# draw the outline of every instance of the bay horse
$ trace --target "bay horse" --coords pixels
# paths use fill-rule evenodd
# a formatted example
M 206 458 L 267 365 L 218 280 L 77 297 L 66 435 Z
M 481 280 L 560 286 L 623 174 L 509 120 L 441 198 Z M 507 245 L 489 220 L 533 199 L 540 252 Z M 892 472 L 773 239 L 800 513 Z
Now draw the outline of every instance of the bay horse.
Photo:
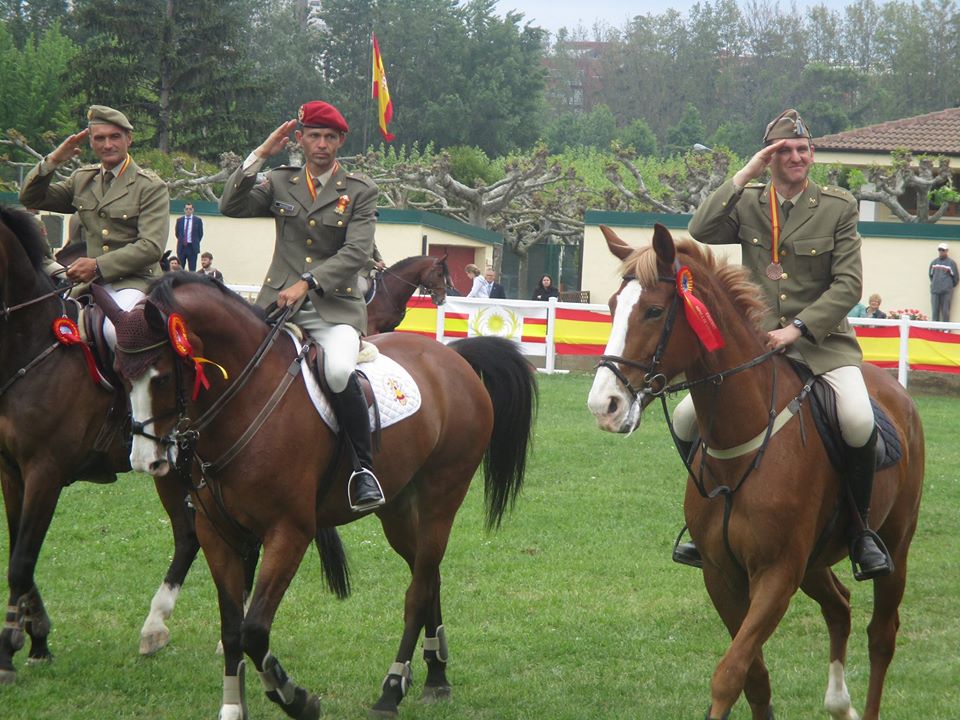
M 406 312 L 407 303 L 415 291 L 422 289 L 429 291 L 434 304 L 440 306 L 445 302 L 447 287 L 453 287 L 445 255 L 438 258 L 427 256 L 415 256 L 406 258 L 383 270 L 374 280 L 374 294 L 367 306 L 367 335 L 371 335 L 393 331 L 402 322 Z
M 320 716 L 319 697 L 292 682 L 273 654 L 269 638 L 275 614 L 308 546 L 322 531 L 360 518 L 350 510 L 346 489 L 351 463 L 338 449 L 338 438 L 315 411 L 303 380 L 296 382 L 302 357 L 288 338 L 278 337 L 255 309 L 230 290 L 201 276 L 177 272 L 154 282 L 145 302 L 125 314 L 114 306 L 107 311 L 117 325 L 120 371 L 131 388 L 135 433 L 131 459 L 133 467 L 159 477 L 182 472 L 190 477 L 200 542 L 218 591 L 225 670 L 221 720 L 246 718 L 243 655 L 249 655 L 271 698 L 290 717 L 307 720 Z M 369 342 L 408 371 L 419 389 L 422 405 L 413 415 L 383 428 L 374 468 L 388 502 L 375 511 L 390 545 L 407 563 L 413 576 L 405 597 L 403 634 L 372 713 L 393 717 L 412 683 L 411 657 L 424 628 L 425 700 L 443 699 L 451 693 L 445 670 L 448 652 L 441 611 L 439 568 L 456 514 L 477 468 L 484 465 L 487 527 L 497 527 L 521 490 L 537 395 L 536 375 L 513 342 L 491 337 L 469 338 L 449 346 L 412 334 L 391 333 L 374 336 Z M 242 602 L 244 554 L 262 542 L 261 567 L 246 614 Z M 336 556 L 343 573 L 332 572 L 342 590 L 345 561 Z M 220 365 L 218 372 L 200 372 Z
M 33 577 L 39 554 L 63 488 L 80 479 L 101 483 L 115 481 L 117 473 L 129 471 L 129 453 L 122 427 L 127 414 L 125 395 L 104 388 L 93 380 L 81 348 L 62 346 L 55 337 L 53 323 L 69 316 L 76 321 L 76 304 L 64 300 L 42 268 L 42 241 L 36 217 L 22 211 L 0 208 L 0 475 L 9 537 L 8 598 L 5 621 L 0 637 L 0 684 L 15 682 L 14 654 L 24 646 L 24 631 L 31 639 L 28 664 L 52 659 L 47 640 L 51 624 Z M 141 632 L 140 652 L 147 655 L 157 651 L 169 641 L 169 631 L 164 622 L 169 616 L 189 568 L 199 549 L 184 486 L 172 478 L 157 478 L 156 487 L 166 513 L 170 516 L 175 546 L 173 560 L 151 604 L 151 610 Z
M 830 635 L 829 678 L 824 707 L 835 720 L 857 719 L 845 681 L 846 652 L 851 622 L 850 593 L 830 568 L 848 555 L 847 532 L 853 515 L 844 499 L 842 478 L 832 465 L 816 430 L 801 380 L 784 356 L 765 352 L 765 335 L 759 322 L 768 311 L 746 268 L 717 261 L 713 254 L 688 240 L 675 244 L 666 227 L 656 225 L 652 246 L 636 250 L 623 243 L 609 228 L 601 227 L 611 253 L 622 261 L 623 282 L 610 301 L 614 327 L 587 402 L 603 431 L 630 433 L 639 425 L 643 409 L 656 398 L 689 387 L 696 412 L 701 442 L 690 464 L 684 506 L 686 521 L 703 558 L 703 576 L 708 594 L 734 640 L 713 673 L 708 719 L 726 717 L 743 691 L 755 720 L 772 720 L 771 689 L 761 649 L 784 615 L 798 587 L 820 605 Z M 871 396 L 891 420 L 903 451 L 899 462 L 876 474 L 871 517 L 895 564 L 893 573 L 873 580 L 874 611 L 868 628 L 870 671 L 864 720 L 877 720 L 886 672 L 893 656 L 907 571 L 907 553 L 917 524 L 924 470 L 924 434 L 916 407 L 903 388 L 887 373 L 866 363 L 862 369 Z M 725 344 L 708 353 L 682 307 L 690 302 L 681 292 L 694 294 L 713 318 Z M 679 285 L 678 275 L 688 278 L 689 285 Z M 777 416 L 790 418 L 783 424 L 773 422 Z M 684 382 L 668 384 L 683 374 Z

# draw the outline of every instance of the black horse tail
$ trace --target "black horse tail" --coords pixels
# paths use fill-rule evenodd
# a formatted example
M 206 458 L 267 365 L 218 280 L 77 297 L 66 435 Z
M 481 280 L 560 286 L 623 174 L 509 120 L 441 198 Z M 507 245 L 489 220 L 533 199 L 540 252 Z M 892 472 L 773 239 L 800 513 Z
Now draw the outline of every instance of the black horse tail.
M 318 528 L 315 539 L 315 543 L 319 553 L 326 583 L 331 592 L 335 594 L 338 599 L 345 599 L 350 596 L 351 588 L 347 559 L 341 539 L 336 529 L 332 527 L 328 528 Z
M 473 368 L 481 378 L 493 403 L 494 422 L 492 435 L 483 460 L 485 484 L 486 529 L 498 528 L 507 509 L 512 509 L 522 486 L 528 452 L 533 443 L 532 428 L 538 401 L 538 388 L 534 369 L 524 357 L 515 343 L 504 338 L 486 336 L 459 340 L 450 344 Z

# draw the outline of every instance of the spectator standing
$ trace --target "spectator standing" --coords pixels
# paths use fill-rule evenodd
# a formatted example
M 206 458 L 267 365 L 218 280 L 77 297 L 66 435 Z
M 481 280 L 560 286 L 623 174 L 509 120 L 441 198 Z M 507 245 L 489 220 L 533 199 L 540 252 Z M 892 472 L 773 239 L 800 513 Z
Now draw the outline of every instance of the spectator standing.
M 954 290 L 958 283 L 958 268 L 956 262 L 948 256 L 949 246 L 945 243 L 940 243 L 938 247 L 938 257 L 931 261 L 929 269 L 931 300 L 932 310 L 931 321 L 949 322 L 952 298 Z
M 196 270 L 196 265 L 201 241 L 203 237 L 203 220 L 194 214 L 194 206 L 188 202 L 184 208 L 184 215 L 176 220 L 175 233 L 177 241 L 177 256 L 182 269 L 188 269 L 192 272 Z
M 197 273 L 211 277 L 223 283 L 223 276 L 221 272 L 212 266 L 213 255 L 209 252 L 205 252 L 200 255 L 201 268 Z
M 466 297 L 475 298 L 489 298 L 490 288 L 482 276 L 478 266 L 472 263 L 465 266 L 465 272 L 472 283 L 471 288 Z
M 557 298 L 559 301 L 559 290 L 553 285 L 551 276 L 545 273 L 541 278 L 532 296 L 532 300 L 537 301 L 547 301 L 551 298 Z
M 488 297 L 492 299 L 504 299 L 506 298 L 504 289 L 502 285 L 496 282 L 496 274 L 493 268 L 488 267 L 485 271 L 484 275 L 484 279 L 487 284 L 489 289 L 488 293 Z

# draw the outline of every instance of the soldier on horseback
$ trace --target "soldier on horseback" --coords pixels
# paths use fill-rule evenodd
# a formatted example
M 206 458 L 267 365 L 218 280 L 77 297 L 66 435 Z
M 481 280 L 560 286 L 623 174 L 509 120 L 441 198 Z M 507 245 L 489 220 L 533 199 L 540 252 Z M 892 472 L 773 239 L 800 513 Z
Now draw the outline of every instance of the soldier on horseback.
M 335 158 L 347 135 L 348 125 L 337 108 L 321 100 L 302 104 L 298 119 L 281 124 L 244 162 L 227 182 L 220 204 L 222 214 L 232 217 L 274 217 L 276 224 L 276 249 L 257 303 L 265 307 L 275 302 L 279 308 L 292 306 L 297 310 L 293 318 L 323 349 L 324 357 L 322 369 L 338 419 L 353 449 L 354 471 L 348 484 L 349 503 L 356 513 L 371 510 L 385 503 L 382 489 L 373 471 L 369 418 L 366 401 L 355 370 L 359 351 L 359 338 L 366 328 L 366 310 L 358 280 L 373 258 L 377 187 L 368 177 L 346 172 Z M 279 167 L 270 171 L 263 182 L 257 185 L 257 175 L 267 159 L 283 151 L 293 129 L 306 161 L 306 167 Z

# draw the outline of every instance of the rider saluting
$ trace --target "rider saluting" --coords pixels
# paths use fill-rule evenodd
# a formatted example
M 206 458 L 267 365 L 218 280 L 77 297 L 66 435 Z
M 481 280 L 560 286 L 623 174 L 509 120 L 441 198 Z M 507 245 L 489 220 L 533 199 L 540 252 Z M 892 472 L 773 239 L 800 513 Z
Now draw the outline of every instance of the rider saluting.
M 857 566 L 856 579 L 865 580 L 891 573 L 892 562 L 880 539 L 867 530 L 874 471 L 877 433 L 873 411 L 860 367 L 863 355 L 846 315 L 862 295 L 861 239 L 857 231 L 858 209 L 855 198 L 840 188 L 819 186 L 807 176 L 815 158 L 811 134 L 796 110 L 787 110 L 767 125 L 762 148 L 733 177 L 718 188 L 695 212 L 687 229 L 694 238 L 707 244 L 740 244 L 744 262 L 775 312 L 767 320 L 769 349 L 785 348 L 786 355 L 808 366 L 813 373 L 822 377 L 836 393 L 838 417 L 847 460 L 845 476 L 864 527 L 851 542 L 851 557 Z M 688 458 L 697 431 L 692 399 L 686 397 L 675 412 L 675 426 Z M 678 546 L 673 559 L 686 564 L 700 565 L 699 553 L 691 542 Z M 770 183 L 751 183 L 769 168 Z
M 369 178 L 344 171 L 335 158 L 347 135 L 348 125 L 336 107 L 319 100 L 301 105 L 298 119 L 281 124 L 244 162 L 227 182 L 220 204 L 222 214 L 232 217 L 273 216 L 277 227 L 274 255 L 256 303 L 264 307 L 274 302 L 281 308 L 292 306 L 296 312 L 293 318 L 324 350 L 323 372 L 338 419 L 354 451 L 354 471 L 348 483 L 349 504 L 358 513 L 384 504 L 383 492 L 373 472 L 368 409 L 355 372 L 359 350 L 359 338 L 366 328 L 366 308 L 357 282 L 373 256 L 377 187 Z M 255 179 L 265 160 L 285 149 L 293 129 L 306 159 L 306 167 L 278 167 L 269 172 L 265 181 L 257 185 Z

